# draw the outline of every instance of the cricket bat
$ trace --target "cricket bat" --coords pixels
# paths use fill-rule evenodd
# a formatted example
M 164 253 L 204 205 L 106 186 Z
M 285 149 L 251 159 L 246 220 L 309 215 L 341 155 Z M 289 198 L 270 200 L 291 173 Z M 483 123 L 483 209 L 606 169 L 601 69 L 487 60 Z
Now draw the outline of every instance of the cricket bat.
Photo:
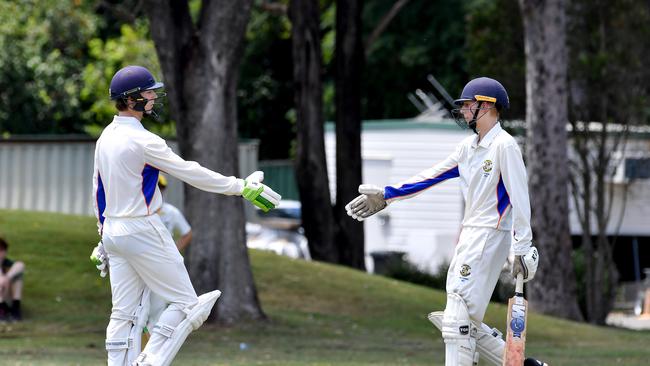
M 523 366 L 525 358 L 525 344 L 527 325 L 527 316 L 528 304 L 523 294 L 523 274 L 518 274 L 516 280 L 515 295 L 509 299 L 508 305 L 507 328 L 506 342 L 503 357 L 503 366 Z

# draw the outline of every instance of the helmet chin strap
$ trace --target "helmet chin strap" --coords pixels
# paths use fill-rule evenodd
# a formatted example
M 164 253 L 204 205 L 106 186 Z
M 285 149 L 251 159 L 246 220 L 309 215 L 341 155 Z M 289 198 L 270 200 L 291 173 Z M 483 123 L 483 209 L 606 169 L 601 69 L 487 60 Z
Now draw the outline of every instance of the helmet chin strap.
M 153 99 L 146 99 L 140 95 L 137 97 L 133 96 L 135 103 L 132 108 L 132 109 L 136 111 L 141 112 L 145 115 L 150 116 L 156 121 L 161 121 L 160 115 L 153 109 L 157 106 L 163 106 L 163 102 L 156 102 L 157 99 L 161 99 L 165 97 L 166 93 L 164 93 L 159 96 Z M 153 100 L 155 102 L 150 110 L 145 110 L 146 104 Z
M 481 107 L 483 103 L 482 101 L 479 101 L 479 103 L 473 115 L 472 120 L 471 119 L 468 123 L 468 126 L 472 129 L 475 134 L 478 134 L 478 132 L 476 128 L 478 118 L 478 114 L 481 110 Z

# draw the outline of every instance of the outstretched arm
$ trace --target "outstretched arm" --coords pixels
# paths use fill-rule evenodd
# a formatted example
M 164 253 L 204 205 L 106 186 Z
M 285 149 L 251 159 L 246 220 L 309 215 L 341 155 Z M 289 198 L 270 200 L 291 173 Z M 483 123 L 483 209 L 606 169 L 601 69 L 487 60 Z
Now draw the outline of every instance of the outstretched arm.
M 346 205 L 347 214 L 353 218 L 361 221 L 384 209 L 389 204 L 394 201 L 410 198 L 443 181 L 459 176 L 458 164 L 461 146 L 459 146 L 453 154 L 443 161 L 431 168 L 427 169 L 408 179 L 396 185 L 391 185 L 383 187 L 365 184 L 359 185 L 359 191 L 360 195 Z
M 164 140 L 156 136 L 152 136 L 145 144 L 144 149 L 145 162 L 150 165 L 175 177 L 199 189 L 210 192 L 231 195 L 241 195 L 243 189 L 245 184 L 244 180 L 233 176 L 224 176 L 202 166 L 198 162 L 184 160 L 176 154 L 169 148 Z
M 201 190 L 228 195 L 239 195 L 264 211 L 275 208 L 279 203 L 281 196 L 262 183 L 263 177 L 263 172 L 253 172 L 246 180 L 230 176 L 225 176 L 204 167 L 193 161 L 186 161 L 173 152 L 162 138 L 153 135 L 144 145 L 145 162 L 152 166 L 169 174 Z
M 426 190 L 448 179 L 459 177 L 458 162 L 458 150 L 447 158 L 433 167 L 422 171 L 419 173 L 396 185 L 389 185 L 384 188 L 384 197 L 387 202 L 397 201 L 414 197 L 420 194 Z

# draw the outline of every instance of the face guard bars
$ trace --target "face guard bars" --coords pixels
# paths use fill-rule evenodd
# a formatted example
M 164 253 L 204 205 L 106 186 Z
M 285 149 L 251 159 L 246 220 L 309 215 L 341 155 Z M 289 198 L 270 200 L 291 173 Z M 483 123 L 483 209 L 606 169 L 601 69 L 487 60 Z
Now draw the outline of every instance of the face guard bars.
M 126 102 L 130 96 L 135 103 L 136 104 L 132 108 L 136 111 L 143 112 L 147 115 L 152 116 L 156 121 L 160 121 L 160 117 L 156 110 L 160 111 L 164 105 L 164 100 L 167 94 L 166 92 L 157 93 L 156 98 L 148 99 L 143 97 L 140 92 L 145 90 L 140 90 L 140 88 L 136 88 L 138 90 L 125 92 L 123 98 Z M 145 108 L 146 104 L 150 102 L 150 101 L 154 101 L 153 105 L 150 111 L 146 111 Z M 147 90 L 154 90 L 152 89 L 144 89 Z
M 454 101 L 459 107 L 451 111 L 453 117 L 455 121 L 461 128 L 466 129 L 470 128 L 476 133 L 478 133 L 476 129 L 477 120 L 479 119 L 479 112 L 482 110 L 488 110 L 495 107 L 489 107 L 483 108 L 482 106 L 484 102 L 496 103 L 497 99 L 494 97 L 479 95 L 475 95 L 473 99 L 459 99 Z M 471 111 L 471 107 L 465 108 L 463 105 L 463 103 L 469 101 L 475 101 L 479 103 L 473 112 L 472 117 L 469 121 L 465 118 L 463 111 L 468 109 Z

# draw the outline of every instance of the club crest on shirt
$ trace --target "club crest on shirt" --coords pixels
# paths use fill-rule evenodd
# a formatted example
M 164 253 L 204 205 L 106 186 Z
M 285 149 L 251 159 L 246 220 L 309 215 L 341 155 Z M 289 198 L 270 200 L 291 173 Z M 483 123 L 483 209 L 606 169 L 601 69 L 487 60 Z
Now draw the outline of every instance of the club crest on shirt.
M 482 167 L 483 171 L 487 173 L 491 172 L 493 165 L 492 161 L 490 160 L 485 160 Z
M 471 268 L 469 265 L 465 264 L 464 263 L 461 267 L 460 272 L 461 276 L 466 277 L 470 275 L 471 273 Z

